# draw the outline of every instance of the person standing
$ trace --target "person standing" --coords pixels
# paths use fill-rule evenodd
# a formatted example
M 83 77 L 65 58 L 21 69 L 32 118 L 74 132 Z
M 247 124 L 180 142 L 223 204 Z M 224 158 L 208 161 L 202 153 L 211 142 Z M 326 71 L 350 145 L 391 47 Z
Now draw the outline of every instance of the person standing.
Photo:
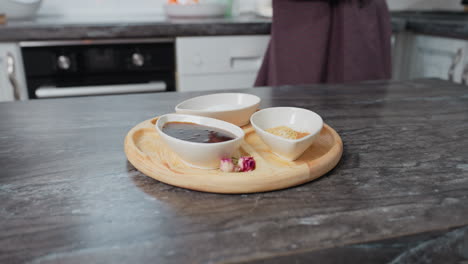
M 389 11 L 385 0 L 273 0 L 273 16 L 271 40 L 254 86 L 271 86 L 295 84 L 328 83 L 337 83 L 370 80 L 387 79 L 391 78 L 391 25 Z

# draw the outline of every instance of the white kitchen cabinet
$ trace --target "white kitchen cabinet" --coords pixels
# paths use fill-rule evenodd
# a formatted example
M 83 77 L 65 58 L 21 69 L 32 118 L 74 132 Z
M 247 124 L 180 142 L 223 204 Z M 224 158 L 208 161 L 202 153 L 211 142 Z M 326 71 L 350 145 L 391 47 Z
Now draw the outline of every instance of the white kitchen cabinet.
M 412 34 L 405 32 L 399 32 L 392 35 L 392 79 L 396 81 L 404 80 L 409 78 L 409 66 L 411 59 L 411 45 L 410 45 L 412 38 Z
M 254 36 L 224 36 L 202 37 L 181 37 L 176 39 L 176 53 L 178 82 L 177 91 L 190 91 L 217 90 L 239 88 L 248 88 L 253 86 L 258 71 L 260 67 L 269 42 L 270 36 L 262 35 Z
M 465 60 L 467 47 L 467 41 L 455 39 L 420 35 L 413 35 L 409 46 L 410 52 L 407 56 L 409 60 L 409 67 L 407 79 L 424 78 L 430 77 L 439 78 L 456 82 L 461 82 L 462 80 L 463 65 Z M 401 62 L 400 66 L 404 67 L 405 62 Z
M 468 85 L 468 42 L 467 45 L 465 49 L 465 54 L 464 59 L 461 66 L 461 83 L 465 85 Z
M 24 71 L 21 54 L 21 49 L 17 43 L 0 43 L 0 101 L 4 101 L 25 100 L 28 98 L 25 78 Z

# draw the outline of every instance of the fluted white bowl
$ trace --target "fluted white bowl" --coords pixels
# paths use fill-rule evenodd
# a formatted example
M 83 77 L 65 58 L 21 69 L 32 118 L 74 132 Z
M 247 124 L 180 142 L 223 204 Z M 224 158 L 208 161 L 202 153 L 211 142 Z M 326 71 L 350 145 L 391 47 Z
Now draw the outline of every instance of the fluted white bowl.
M 315 140 L 323 127 L 323 120 L 319 115 L 312 111 L 306 109 L 291 107 L 275 107 L 263 109 L 257 112 L 251 116 L 251 123 L 257 134 L 265 144 L 269 146 L 272 152 L 278 156 L 288 161 L 293 161 L 300 157 L 312 144 Z M 309 135 L 296 140 L 284 138 L 270 133 L 265 130 L 279 126 L 286 126 L 296 131 L 301 132 L 309 133 Z
M 248 124 L 251 116 L 259 107 L 261 99 L 257 96 L 251 94 L 239 93 L 219 93 L 196 97 L 195 97 L 178 104 L 175 108 L 176 113 L 203 116 L 222 120 L 238 126 L 243 126 Z

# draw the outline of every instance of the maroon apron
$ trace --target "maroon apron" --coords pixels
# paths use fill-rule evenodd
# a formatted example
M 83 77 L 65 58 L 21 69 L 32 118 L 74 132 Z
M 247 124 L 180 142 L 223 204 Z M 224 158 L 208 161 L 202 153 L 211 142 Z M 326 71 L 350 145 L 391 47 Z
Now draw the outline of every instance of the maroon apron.
M 271 40 L 261 68 L 254 86 L 271 86 L 289 84 L 331 83 L 384 79 L 391 79 L 391 27 L 389 11 L 385 0 L 371 0 L 362 2 L 358 0 L 339 0 L 337 4 L 331 5 L 328 0 L 273 0 L 273 18 Z

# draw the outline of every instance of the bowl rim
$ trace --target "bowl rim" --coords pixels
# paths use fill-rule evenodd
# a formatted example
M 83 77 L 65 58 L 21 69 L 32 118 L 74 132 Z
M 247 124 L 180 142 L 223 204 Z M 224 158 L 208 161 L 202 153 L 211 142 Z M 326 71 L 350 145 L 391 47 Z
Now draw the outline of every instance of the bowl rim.
M 175 109 L 176 113 L 179 110 L 189 111 L 192 113 L 229 113 L 237 111 L 245 110 L 260 103 L 261 102 L 261 98 L 259 96 L 247 93 L 214 93 L 212 94 L 202 95 L 185 100 L 180 103 L 176 105 Z M 252 96 L 256 101 L 256 102 L 243 107 L 235 108 L 237 109 L 225 110 L 199 110 L 187 108 L 181 108 L 180 106 L 185 103 L 192 100 L 203 97 L 213 96 L 214 95 L 245 95 Z
M 184 114 L 170 113 L 172 114 L 167 114 L 159 116 L 154 126 L 157 132 L 166 136 L 178 142 L 179 142 L 196 146 L 219 146 L 231 144 L 237 141 L 244 139 L 245 133 L 242 128 L 225 121 L 213 118 L 201 116 L 197 116 Z M 176 138 L 165 133 L 159 128 L 162 118 L 168 116 L 176 116 L 192 118 L 206 119 L 210 121 L 221 122 L 226 124 L 234 130 L 240 131 L 241 136 L 237 136 L 234 139 L 222 142 L 210 143 L 206 143 L 192 142 Z M 227 129 L 216 127 L 218 126 L 206 125 L 200 124 L 194 121 L 193 123 L 204 126 L 215 127 L 220 129 L 227 130 Z M 162 126 L 169 121 L 166 121 Z M 230 133 L 234 133 L 229 130 Z
M 315 112 L 308 109 L 296 107 L 272 107 L 268 108 L 262 109 L 254 113 L 250 118 L 250 124 L 257 130 L 259 130 L 278 139 L 280 139 L 287 142 L 294 143 L 304 141 L 310 138 L 315 136 L 320 133 L 324 126 L 324 124 L 323 120 L 321 116 Z M 268 132 L 264 129 L 255 124 L 254 120 L 252 119 L 260 113 L 267 110 L 272 110 L 274 109 L 294 109 L 303 111 L 304 110 L 310 112 L 314 114 L 318 117 L 321 122 L 320 128 L 306 136 L 299 139 L 289 139 L 272 134 Z

